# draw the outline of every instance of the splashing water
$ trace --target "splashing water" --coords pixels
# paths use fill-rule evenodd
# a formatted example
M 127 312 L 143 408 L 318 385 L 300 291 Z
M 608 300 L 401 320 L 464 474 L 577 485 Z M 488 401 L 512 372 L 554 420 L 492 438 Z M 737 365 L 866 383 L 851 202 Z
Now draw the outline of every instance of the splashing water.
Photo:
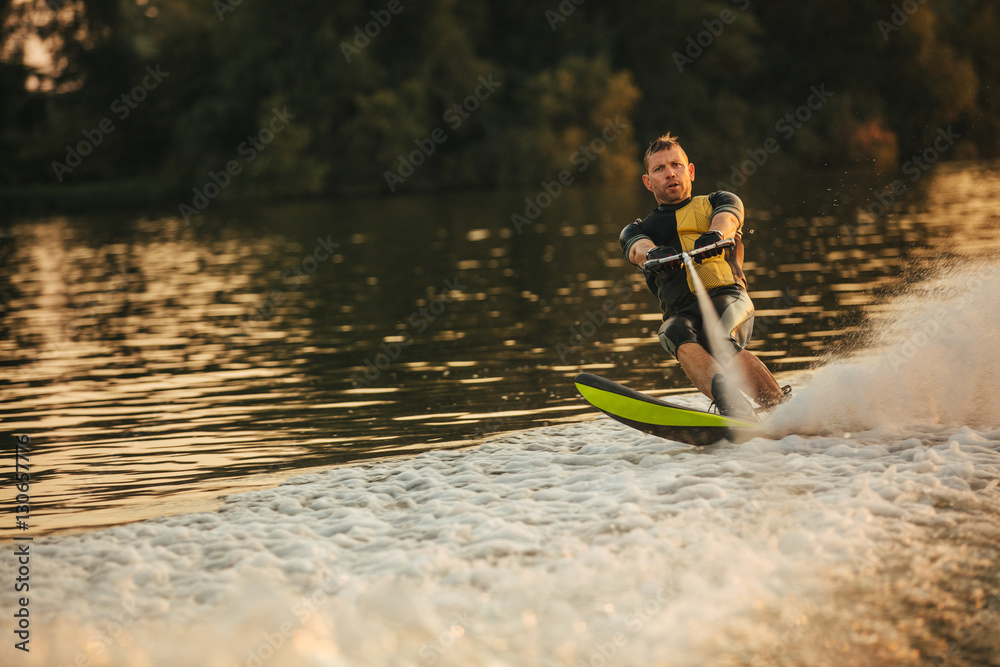
M 858 355 L 823 366 L 774 416 L 792 435 L 692 449 L 601 419 L 506 434 L 476 447 L 338 467 L 292 480 L 280 487 L 230 496 L 219 511 L 177 515 L 75 535 L 46 537 L 30 544 L 39 590 L 31 593 L 31 654 L 15 655 L 11 641 L 0 647 L 0 663 L 34 665 L 102 664 L 111 667 L 188 664 L 209 667 L 459 665 L 857 665 L 994 664 L 999 651 L 1000 584 L 995 565 L 1000 558 L 1000 375 L 995 351 L 1000 297 L 991 287 L 1000 277 L 1000 263 L 944 272 L 884 305 Z M 16 610 L 18 592 L 1 587 L 0 609 Z M 837 427 L 869 430 L 864 437 L 840 436 Z M 963 427 L 926 427 L 935 421 Z
M 774 413 L 768 423 L 781 432 L 813 433 L 857 430 L 918 423 L 996 426 L 1000 420 L 1000 364 L 997 353 L 1000 342 L 1000 293 L 995 286 L 1000 280 L 1000 264 L 964 264 L 941 272 L 884 305 L 888 312 L 876 321 L 862 344 L 863 350 L 850 358 L 829 363 L 816 371 L 807 386 Z

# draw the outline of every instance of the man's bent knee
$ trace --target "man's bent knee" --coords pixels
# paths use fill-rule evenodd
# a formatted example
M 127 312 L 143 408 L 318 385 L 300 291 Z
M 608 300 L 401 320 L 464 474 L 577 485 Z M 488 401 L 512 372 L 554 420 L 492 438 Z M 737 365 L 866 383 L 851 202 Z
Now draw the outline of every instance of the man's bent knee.
M 680 317 L 675 317 L 669 319 L 662 324 L 658 331 L 658 337 L 665 350 L 673 356 L 677 357 L 678 351 L 681 346 L 690 343 L 698 343 L 698 334 L 690 320 Z

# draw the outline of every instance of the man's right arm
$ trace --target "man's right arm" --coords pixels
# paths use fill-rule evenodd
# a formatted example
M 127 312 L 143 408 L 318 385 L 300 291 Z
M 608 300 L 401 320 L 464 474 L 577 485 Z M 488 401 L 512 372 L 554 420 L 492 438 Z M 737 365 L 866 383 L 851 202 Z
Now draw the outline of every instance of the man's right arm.
M 641 220 L 637 219 L 622 230 L 620 237 L 620 244 L 623 252 L 627 259 L 633 264 L 641 267 L 645 260 L 647 252 L 656 246 L 642 230 L 639 224 Z
M 656 247 L 654 243 L 648 239 L 641 239 L 630 247 L 629 261 L 637 266 L 641 267 L 646 260 L 646 256 L 648 251 Z

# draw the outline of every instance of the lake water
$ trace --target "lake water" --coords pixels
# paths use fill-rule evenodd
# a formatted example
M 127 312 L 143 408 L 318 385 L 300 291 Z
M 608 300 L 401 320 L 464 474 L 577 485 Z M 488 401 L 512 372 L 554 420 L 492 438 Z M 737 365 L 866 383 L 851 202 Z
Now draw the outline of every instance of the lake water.
M 592 416 L 569 382 L 583 368 L 654 393 L 690 389 L 682 371 L 662 352 L 655 335 L 660 315 L 640 276 L 622 258 L 616 238 L 622 226 L 652 209 L 650 194 L 640 189 L 569 189 L 528 226 L 510 222 L 540 190 L 288 205 L 215 212 L 210 208 L 189 227 L 175 217 L 116 215 L 20 221 L 7 228 L 0 279 L 5 296 L 2 413 L 8 431 L 27 433 L 36 448 L 35 530 L 45 532 L 109 524 L 160 514 L 179 503 L 201 503 L 226 492 L 276 482 L 270 475 L 367 458 L 467 445 L 488 434 Z M 858 219 L 895 177 L 875 181 L 822 173 L 797 182 L 752 180 L 742 190 L 749 211 L 746 271 L 757 309 L 754 349 L 777 374 L 807 368 L 848 347 L 864 321 L 884 308 L 883 297 L 947 257 L 977 252 L 1000 232 L 993 216 L 1000 179 L 986 166 L 944 169 L 933 183 L 918 183 L 895 207 L 907 214 Z
M 328 615 L 343 633 L 360 632 L 364 640 L 351 648 L 322 633 L 269 648 L 315 657 L 281 664 L 365 664 L 509 664 L 611 664 L 735 664 L 790 656 L 839 655 L 841 664 L 917 663 L 956 644 L 975 661 L 998 644 L 968 629 L 998 626 L 990 602 L 998 581 L 975 561 L 997 555 L 996 487 L 981 479 L 998 468 L 996 354 L 970 360 L 942 354 L 925 360 L 930 371 L 875 375 L 849 360 L 873 354 L 895 371 L 921 354 L 927 341 L 953 340 L 956 355 L 996 336 L 999 315 L 967 296 L 995 273 L 1000 237 L 1000 168 L 986 164 L 954 164 L 911 183 L 907 176 L 828 173 L 754 177 L 738 192 L 747 204 L 747 273 L 758 314 L 752 350 L 805 397 L 771 445 L 756 442 L 715 459 L 608 424 L 577 396 L 570 379 L 584 369 L 654 394 L 691 394 L 681 369 L 659 348 L 656 301 L 621 255 L 616 237 L 622 226 L 652 209 L 651 195 L 637 188 L 568 188 L 526 226 L 511 223 L 543 189 L 208 209 L 189 226 L 173 215 L 101 215 L 14 221 L 0 241 L 4 375 L 0 387 L 0 415 L 7 433 L 31 437 L 31 512 L 28 533 L 15 531 L 12 513 L 0 528 L 0 537 L 47 537 L 46 557 L 71 569 L 104 554 L 122 566 L 102 574 L 118 597 L 88 593 L 78 576 L 51 574 L 56 590 L 83 598 L 77 612 L 43 612 L 85 645 L 91 617 L 113 618 L 126 593 L 191 569 L 215 573 L 223 564 L 165 565 L 161 574 L 141 569 L 158 560 L 134 544 L 181 540 L 208 520 L 217 539 L 238 545 L 269 510 L 296 516 L 286 505 L 311 483 L 340 507 L 364 506 L 384 492 L 411 518 L 377 520 L 384 550 L 366 566 L 363 551 L 330 559 L 339 563 L 288 588 L 247 591 L 254 567 L 239 569 L 230 591 L 199 590 L 145 595 L 143 660 L 164 665 L 165 631 L 149 618 L 174 605 L 171 621 L 189 628 L 205 605 L 298 599 L 336 573 L 338 595 L 380 617 L 369 633 L 337 605 Z M 741 516 L 713 501 L 750 492 L 739 485 L 779 452 L 789 475 L 773 492 L 794 496 L 812 466 L 825 471 L 808 495 L 856 499 L 868 451 L 884 455 L 883 475 L 933 459 L 935 470 L 969 464 L 967 521 L 983 525 L 975 556 L 945 553 L 962 573 L 952 592 L 958 630 L 948 634 L 946 614 L 929 615 L 919 631 L 895 623 L 923 601 L 854 628 L 839 616 L 833 625 L 871 652 L 802 641 L 806 616 L 830 617 L 830 603 L 815 603 L 817 581 L 795 579 L 823 544 L 827 555 L 885 541 L 863 522 L 916 511 L 901 499 L 912 479 L 880 494 L 905 509 L 871 509 L 842 525 L 822 510 L 814 529 L 785 527 L 782 565 L 767 569 L 764 552 L 730 534 L 698 537 L 699 512 L 720 511 L 724 523 Z M 649 508 L 634 494 L 676 494 L 658 516 L 688 543 L 713 538 L 711 561 L 737 576 L 723 554 L 728 549 L 766 582 L 797 580 L 797 587 L 740 597 L 724 630 L 737 638 L 720 653 L 702 647 L 704 631 L 677 613 L 715 625 L 704 594 L 723 605 L 731 583 L 629 580 L 627 597 L 613 603 L 612 581 L 584 565 L 589 556 L 615 571 L 618 549 L 639 560 L 636 572 L 648 576 L 670 536 L 644 544 L 639 554 L 572 509 L 573 492 L 605 488 L 598 506 Z M 515 498 L 534 465 L 559 502 L 551 514 L 553 534 L 587 543 L 538 546 L 538 537 L 506 525 L 471 554 L 456 546 L 462 564 L 432 555 L 452 544 L 440 531 L 407 547 L 420 514 L 403 492 L 376 490 L 393 478 L 417 496 L 426 488 L 470 507 L 491 508 L 486 523 L 521 509 L 496 498 Z M 538 568 L 518 574 L 521 589 L 592 585 L 594 593 L 564 602 L 595 609 L 570 613 L 540 599 L 502 593 L 498 571 L 475 572 L 510 558 L 568 568 L 547 578 Z M 231 652 L 200 664 L 251 664 L 260 637 L 255 630 L 228 643 Z M 766 607 L 752 651 L 740 622 L 755 599 Z M 402 595 L 397 619 L 384 579 L 408 575 L 422 573 Z M 676 496 L 688 483 L 678 469 L 693 477 L 735 477 L 735 482 Z M 893 540 L 912 546 L 930 539 L 905 523 L 887 528 Z M 899 418 L 919 406 L 918 427 L 869 423 L 872 415 Z M 676 622 L 691 636 L 657 646 L 651 637 Z M 900 177 L 909 188 L 884 215 L 879 202 Z M 461 605 L 442 583 L 458 571 L 468 580 Z M 650 472 L 631 486 L 619 477 L 629 460 Z M 116 642 L 115 664 L 134 664 L 136 645 Z M 308 540 L 289 551 L 325 554 L 324 540 Z M 882 588 L 859 592 L 860 605 L 877 605 Z M 566 637 L 539 625 L 541 617 L 567 624 Z M 691 575 L 699 556 L 675 544 Z M 647 618 L 618 616 L 624 605 L 647 610 Z M 796 503 L 781 501 L 775 522 L 787 519 Z M 790 433 L 830 432 L 837 437 L 806 440 Z M 295 559 L 274 570 L 294 581 Z M 275 490 L 270 488 L 303 472 L 314 475 Z M 934 577 L 934 592 L 949 588 L 948 577 Z M 893 551 L 879 566 L 903 567 Z M 79 649 L 48 654 L 70 662 Z M 962 329 L 940 327 L 962 313 Z M 435 619 L 428 629 L 415 622 L 426 612 Z M 159 517 L 150 530 L 129 522 Z M 281 618 L 267 618 L 259 627 L 281 627 Z M 850 586 L 822 593 L 843 598 Z

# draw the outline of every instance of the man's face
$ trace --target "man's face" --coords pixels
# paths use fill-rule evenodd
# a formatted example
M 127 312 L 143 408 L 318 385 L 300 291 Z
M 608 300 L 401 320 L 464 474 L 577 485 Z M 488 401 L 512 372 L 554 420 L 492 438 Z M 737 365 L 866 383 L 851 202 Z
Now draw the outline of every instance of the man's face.
M 690 197 L 695 173 L 695 166 L 688 162 L 681 150 L 676 146 L 650 155 L 648 159 L 649 164 L 648 171 L 642 178 L 645 187 L 653 193 L 658 204 L 674 204 L 679 203 Z

